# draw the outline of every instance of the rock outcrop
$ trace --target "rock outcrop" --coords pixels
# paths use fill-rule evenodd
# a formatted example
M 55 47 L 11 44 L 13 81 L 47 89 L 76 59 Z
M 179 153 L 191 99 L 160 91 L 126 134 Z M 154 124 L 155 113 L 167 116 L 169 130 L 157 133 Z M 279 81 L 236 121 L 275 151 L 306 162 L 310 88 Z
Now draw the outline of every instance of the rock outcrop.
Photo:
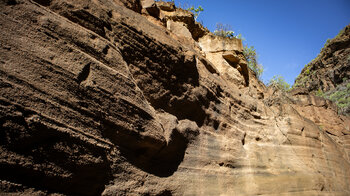
M 49 195 L 205 195 L 350 195 L 350 143 L 349 118 L 337 114 L 331 103 L 300 91 L 289 94 L 265 87 L 247 67 L 239 40 L 218 40 L 192 19 L 182 16 L 190 13 L 173 7 L 168 3 L 152 2 L 146 6 L 143 1 L 129 0 L 70 1 L 66 0 L 2 0 L 0 4 L 0 158 L 0 194 Z M 184 26 L 191 33 L 184 36 L 171 23 Z M 226 47 L 218 48 L 215 42 L 224 43 Z
M 334 38 L 327 41 L 324 47 L 316 58 L 307 65 L 304 68 L 301 73 L 298 77 L 295 82 L 295 86 L 299 87 L 300 86 L 307 88 L 309 92 L 314 91 L 321 90 L 325 92 L 333 89 L 344 82 L 344 80 L 350 79 L 350 25 L 348 25 Z
M 319 55 L 313 60 L 305 66 L 301 73 L 297 78 L 293 87 L 299 87 L 306 88 L 307 92 L 315 93 L 319 96 L 329 99 L 336 103 L 339 113 L 345 115 L 350 116 L 350 24 L 342 30 L 339 33 L 335 38 L 327 40 Z

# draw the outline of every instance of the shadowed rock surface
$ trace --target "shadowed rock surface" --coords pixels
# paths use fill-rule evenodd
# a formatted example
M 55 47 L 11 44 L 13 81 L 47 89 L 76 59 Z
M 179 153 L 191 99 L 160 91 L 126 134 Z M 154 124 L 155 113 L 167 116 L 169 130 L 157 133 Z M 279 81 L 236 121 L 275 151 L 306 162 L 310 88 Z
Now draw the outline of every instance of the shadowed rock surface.
M 238 40 L 219 40 L 193 20 L 191 13 L 174 7 L 171 3 L 150 3 L 151 10 L 140 0 L 81 0 L 77 1 L 53 0 L 47 1 L 1 0 L 0 8 L 0 193 L 19 195 L 236 195 L 350 195 L 350 121 L 348 117 L 338 115 L 334 104 L 300 89 L 287 94 L 274 89 L 267 89 L 247 67 L 242 52 L 242 43 Z M 185 27 L 190 34 L 181 35 Z M 172 24 L 181 25 L 172 29 Z

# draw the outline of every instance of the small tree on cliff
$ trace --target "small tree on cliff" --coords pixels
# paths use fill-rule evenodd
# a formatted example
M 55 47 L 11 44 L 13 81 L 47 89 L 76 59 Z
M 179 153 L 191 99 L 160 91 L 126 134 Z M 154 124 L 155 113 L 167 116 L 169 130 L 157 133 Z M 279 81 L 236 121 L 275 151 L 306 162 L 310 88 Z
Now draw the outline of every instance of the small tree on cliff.
M 248 47 L 246 44 L 244 47 L 243 53 L 247 61 L 248 65 L 249 68 L 255 73 L 258 78 L 260 78 L 264 70 L 262 65 L 260 63 L 259 65 L 257 59 L 257 55 L 256 51 L 253 46 Z
M 194 15 L 195 22 L 196 20 L 197 22 L 197 19 L 201 12 L 205 11 L 204 10 L 201 6 L 199 6 L 196 8 L 193 6 L 191 6 L 191 7 L 187 9 L 187 10 L 191 11 Z

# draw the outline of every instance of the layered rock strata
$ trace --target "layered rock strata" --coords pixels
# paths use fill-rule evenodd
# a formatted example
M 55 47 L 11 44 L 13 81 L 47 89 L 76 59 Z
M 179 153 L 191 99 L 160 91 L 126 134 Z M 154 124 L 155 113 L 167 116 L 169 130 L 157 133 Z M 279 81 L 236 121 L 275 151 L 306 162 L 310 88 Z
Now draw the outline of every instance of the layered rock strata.
M 214 43 L 217 39 L 201 28 L 176 16 L 174 9 L 163 8 L 159 3 L 151 4 L 160 11 L 158 16 L 150 15 L 141 2 L 124 0 L 75 1 L 55 0 L 46 1 L 6 0 L 0 2 L 0 87 L 0 194 L 52 195 L 287 195 L 291 194 L 308 195 L 350 195 L 349 118 L 336 115 L 330 103 L 315 101 L 316 97 L 298 92 L 288 95 L 275 89 L 267 89 L 246 66 L 242 53 L 241 43 L 237 40 L 226 40 L 228 48 L 218 48 L 204 43 Z M 183 37 L 166 24 L 170 21 L 182 23 L 192 35 Z M 334 121 L 330 122 L 316 115 L 311 110 L 328 114 Z M 319 127 L 316 120 L 324 122 L 327 126 Z M 170 13 L 174 17 L 165 16 L 165 11 Z

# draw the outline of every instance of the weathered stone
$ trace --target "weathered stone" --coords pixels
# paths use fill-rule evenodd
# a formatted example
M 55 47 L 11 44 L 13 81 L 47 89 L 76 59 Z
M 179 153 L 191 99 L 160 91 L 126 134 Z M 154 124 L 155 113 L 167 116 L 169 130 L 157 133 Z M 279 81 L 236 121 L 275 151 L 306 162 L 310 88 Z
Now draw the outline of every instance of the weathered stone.
M 191 33 L 194 40 L 198 41 L 198 39 L 209 33 L 209 30 L 205 28 L 199 23 L 194 20 L 194 16 L 193 13 L 187 10 L 180 9 L 176 9 L 175 11 L 170 12 L 166 11 L 162 11 L 160 15 L 160 19 L 166 23 L 166 22 L 170 20 L 176 22 L 181 22 L 185 24 L 186 24 L 186 26 Z
M 327 94 L 336 93 L 336 91 L 341 91 L 342 88 L 347 88 L 347 85 L 350 85 L 350 66 L 350 25 L 348 25 L 334 38 L 330 40 L 327 40 L 327 44 L 322 49 L 319 55 L 313 60 L 305 66 L 300 74 L 295 81 L 294 87 L 302 87 L 308 90 L 306 92 L 312 93 L 321 92 Z M 350 116 L 350 106 L 345 104 L 344 108 L 339 108 L 339 112 L 345 115 Z M 346 95 L 340 98 L 346 100 L 350 96 Z
M 242 44 L 238 41 L 212 38 L 199 41 L 203 50 L 201 54 L 195 45 L 184 42 L 160 25 L 151 22 L 154 18 L 132 11 L 128 5 L 115 0 L 83 1 L 35 1 L 18 0 L 14 1 L 0 1 L 0 87 L 0 195 L 211 195 L 279 195 L 283 194 L 318 195 L 350 195 L 350 118 L 337 114 L 331 103 L 301 91 L 290 94 L 268 88 L 248 69 L 249 86 L 246 85 L 242 67 L 246 64 L 242 55 Z M 194 38 L 195 33 L 185 21 L 172 21 L 183 22 Z M 225 59 L 223 55 L 229 52 L 233 55 Z M 239 60 L 235 68 L 236 56 Z M 219 48 L 220 41 L 225 44 Z
M 223 51 L 221 52 L 228 51 L 237 51 L 242 52 L 243 50 L 243 46 L 241 41 L 242 40 L 233 38 L 234 39 L 229 39 L 212 35 L 209 34 L 199 39 L 199 43 L 201 47 L 204 52 L 214 52 Z
M 153 0 L 141 0 L 141 2 L 142 8 L 146 10 L 148 14 L 156 18 L 158 18 L 160 13 L 160 11 L 156 4 L 157 3 Z
M 180 22 L 175 22 L 171 20 L 168 20 L 167 23 L 167 29 L 169 30 L 176 35 L 179 36 L 190 38 L 192 38 L 192 34 L 191 33 L 185 25 L 184 23 Z
M 231 52 L 224 52 L 222 55 L 222 56 L 224 59 L 232 64 L 238 64 L 240 60 L 240 58 L 235 53 Z
M 167 2 L 163 1 L 159 1 L 157 2 L 156 3 L 157 7 L 161 10 L 169 12 L 171 12 L 175 11 L 176 7 L 175 9 L 175 5 L 174 2 Z
M 141 0 L 142 9 L 143 7 L 144 9 L 156 6 L 156 2 L 153 0 Z
M 199 44 L 202 51 L 206 54 L 206 58 L 212 62 L 216 67 L 221 75 L 225 76 L 228 80 L 235 84 L 241 84 L 247 86 L 249 85 L 249 75 L 247 63 L 242 53 L 243 49 L 241 41 L 242 40 L 236 39 L 223 38 L 209 34 L 199 39 Z

